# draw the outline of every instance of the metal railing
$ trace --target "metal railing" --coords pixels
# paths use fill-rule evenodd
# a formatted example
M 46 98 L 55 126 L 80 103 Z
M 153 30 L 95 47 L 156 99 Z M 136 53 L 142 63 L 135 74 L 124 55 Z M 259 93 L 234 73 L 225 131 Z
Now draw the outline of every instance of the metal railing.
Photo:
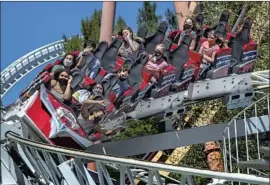
M 253 168 L 245 168 L 239 166 L 239 162 L 244 161 L 248 161 L 254 159 L 261 159 L 260 147 L 264 144 L 267 144 L 261 142 L 263 135 L 262 130 L 269 131 L 269 122 L 264 125 L 258 120 L 260 116 L 268 114 L 268 116 L 270 115 L 269 100 L 269 94 L 262 97 L 241 111 L 235 116 L 233 118 L 228 124 L 224 131 L 223 136 L 223 150 L 224 164 L 224 168 L 226 172 L 235 173 L 258 174 L 257 175 L 267 176 L 267 174 L 263 172 Z M 239 137 L 238 132 L 239 125 L 235 124 L 239 118 L 244 120 L 245 128 L 244 126 L 245 132 L 244 137 Z M 255 123 L 248 123 L 247 117 L 255 117 Z M 266 128 L 268 124 L 268 129 Z M 234 136 L 234 139 L 231 137 Z M 253 125 L 252 127 L 249 125 Z
M 96 154 L 49 145 L 32 141 L 21 137 L 13 133 L 10 132 L 6 134 L 7 140 L 5 146 L 8 152 L 15 148 L 23 148 L 18 153 L 28 167 L 28 174 L 24 174 L 34 181 L 41 183 L 61 184 L 64 180 L 68 184 L 76 185 L 83 184 L 93 184 L 95 174 L 102 185 L 106 182 L 110 185 L 114 185 L 114 181 L 111 177 L 107 169 L 108 164 L 117 168 L 119 172 L 119 178 L 118 183 L 124 185 L 126 176 L 129 178 L 130 184 L 135 185 L 135 176 L 131 169 L 132 168 L 138 168 L 143 169 L 148 172 L 148 185 L 157 184 L 161 185 L 164 184 L 160 176 L 159 171 L 167 171 L 178 174 L 181 174 L 180 184 L 194 185 L 193 176 L 209 178 L 225 179 L 229 181 L 238 181 L 247 183 L 251 183 L 263 185 L 269 184 L 269 179 L 252 175 L 241 174 L 220 172 L 176 166 L 158 163 L 149 162 L 131 159 L 129 158 L 123 158 Z M 95 162 L 98 172 L 90 176 L 83 163 L 90 161 Z M 27 171 L 25 167 L 24 171 Z M 23 150 L 24 156 L 22 153 Z

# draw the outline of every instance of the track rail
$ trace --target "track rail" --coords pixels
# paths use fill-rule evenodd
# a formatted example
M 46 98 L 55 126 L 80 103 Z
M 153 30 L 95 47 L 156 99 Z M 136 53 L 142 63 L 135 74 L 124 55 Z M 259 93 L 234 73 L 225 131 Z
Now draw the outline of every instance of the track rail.
M 220 178 L 225 179 L 229 181 L 252 183 L 263 185 L 269 184 L 269 179 L 252 175 L 240 174 L 217 172 L 206 170 L 189 168 L 157 163 L 143 161 L 126 158 L 117 157 L 105 155 L 101 155 L 90 153 L 85 152 L 77 150 L 72 150 L 65 148 L 49 145 L 28 140 L 13 133 L 9 132 L 6 134 L 7 140 L 9 145 L 14 143 L 18 144 L 23 147 L 31 148 L 32 151 L 41 152 L 45 156 L 49 156 L 53 153 L 64 156 L 69 156 L 78 159 L 78 158 L 86 160 L 95 161 L 97 165 L 98 169 L 98 176 L 101 184 L 104 184 L 104 179 L 102 178 L 103 174 L 108 184 L 113 184 L 106 168 L 104 168 L 106 164 L 116 165 L 120 171 L 120 183 L 123 184 L 126 182 L 124 177 L 126 173 L 130 180 L 131 180 L 131 184 L 134 184 L 134 177 L 130 170 L 131 167 L 146 169 L 151 176 L 148 182 L 149 185 L 153 184 L 153 177 L 155 177 L 158 184 L 163 184 L 160 177 L 158 171 L 168 171 L 173 173 L 182 174 L 181 183 L 188 182 L 188 184 L 193 184 L 192 176 L 198 176 L 208 178 Z M 69 164 L 74 160 L 69 161 L 65 161 L 59 165 L 61 171 L 61 168 L 67 169 Z M 40 164 L 42 165 L 42 161 Z M 42 174 L 43 176 L 46 174 Z
M 3 98 L 13 86 L 23 78 L 35 69 L 43 65 L 53 61 L 61 57 L 64 53 L 64 46 L 63 44 L 64 40 L 60 40 L 41 47 L 37 49 L 30 52 L 18 59 L 1 72 L 1 98 Z

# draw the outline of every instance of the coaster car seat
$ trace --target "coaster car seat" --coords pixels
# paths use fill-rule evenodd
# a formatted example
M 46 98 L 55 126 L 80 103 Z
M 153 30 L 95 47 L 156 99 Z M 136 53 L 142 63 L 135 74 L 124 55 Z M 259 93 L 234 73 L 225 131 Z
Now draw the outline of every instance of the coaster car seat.
M 164 41 L 166 30 L 167 32 L 168 24 L 168 23 L 164 21 L 162 22 L 161 22 L 158 28 L 156 33 L 152 36 L 149 37 L 145 39 L 145 51 L 148 53 L 153 53 L 155 49 L 156 45 L 162 43 L 163 39 Z
M 176 75 L 176 82 L 172 84 L 172 90 L 175 91 L 179 91 L 187 89 L 190 82 L 196 80 L 196 79 L 198 75 L 200 64 L 202 60 L 202 55 L 196 52 L 189 50 L 189 46 L 191 42 L 191 38 L 189 35 L 185 35 L 180 45 L 170 53 L 171 64 L 176 67 L 177 70 Z
M 253 42 L 251 42 L 243 46 L 243 54 L 241 60 L 234 68 L 234 72 L 238 74 L 242 73 L 251 72 L 253 71 L 255 61 L 257 60 L 257 43 Z
M 196 30 L 196 39 L 195 44 L 196 42 L 195 47 L 195 51 L 197 51 L 198 52 L 200 48 L 200 40 L 203 35 L 203 31 L 202 27 L 204 19 L 204 15 L 203 14 L 199 14 L 195 17 L 194 21 L 195 19 L 195 24 L 199 24 L 200 26 L 201 27 L 197 27 Z
M 232 57 L 231 62 L 232 71 L 233 73 L 237 73 L 238 71 L 239 65 L 237 64 L 241 63 L 241 59 L 243 58 L 243 46 L 249 43 L 251 39 L 250 38 L 250 31 L 252 24 L 252 22 L 250 18 L 246 18 L 245 22 L 244 23 L 243 28 L 240 33 L 233 38 L 229 44 L 232 49 L 232 54 L 231 52 Z M 238 65 L 237 67 L 234 66 Z
M 40 72 L 39 76 L 36 77 L 27 88 L 22 91 L 19 96 L 22 101 L 24 101 L 34 94 L 37 90 L 39 90 L 42 84 L 46 85 L 46 87 L 49 82 L 50 82 L 51 78 L 50 73 L 47 71 L 45 71 L 41 73 Z
M 229 24 L 228 24 L 230 16 L 230 12 L 228 10 L 224 10 L 221 15 L 219 21 L 220 24 L 222 22 L 225 26 L 225 30 L 226 32 L 230 32 Z M 217 29 L 218 25 L 217 25 L 213 27 L 213 29 Z M 226 36 L 226 33 L 225 34 Z
M 115 63 L 117 54 L 119 49 L 121 46 L 123 42 L 122 38 L 120 37 L 116 37 L 112 42 L 111 44 L 104 54 L 101 60 L 101 64 L 102 68 L 109 72 L 112 72 L 115 67 Z
M 133 64 L 133 60 L 128 58 L 129 59 L 124 59 L 118 56 L 116 58 L 116 64 L 114 70 L 114 71 L 118 71 L 121 67 L 123 64 L 130 66 L 128 67 L 131 68 Z
M 98 59 L 100 61 L 101 61 L 104 54 L 108 48 L 108 43 L 105 41 L 101 41 L 95 51 L 94 54 Z
M 137 36 L 143 39 L 145 39 L 147 35 L 148 31 L 147 28 L 143 27 L 140 27 L 137 32 Z
M 182 30 L 176 30 L 171 32 L 170 32 L 168 36 L 168 37 L 172 42 L 173 43 L 178 44 L 180 37 L 180 33 L 181 35 Z
M 179 79 L 182 72 L 183 66 L 187 61 L 188 63 L 189 57 L 189 46 L 191 42 L 191 38 L 189 35 L 185 35 L 183 38 L 183 39 L 179 46 L 172 51 L 167 55 L 169 55 L 167 59 L 168 63 L 176 67 L 177 70 L 176 75 L 176 80 L 178 80 Z
M 122 107 L 128 103 L 133 103 L 140 100 L 141 99 L 145 96 L 145 94 L 150 87 L 149 83 L 143 80 L 142 71 L 143 68 L 148 59 L 148 57 L 147 55 L 142 53 L 133 64 L 132 69 L 131 67 L 130 73 L 128 77 L 128 81 L 130 86 L 131 87 L 120 96 L 116 99 L 115 98 L 114 104 L 117 108 Z
M 104 89 L 104 97 L 109 100 L 110 100 L 110 93 L 112 89 L 116 84 L 118 82 L 118 78 L 116 74 L 111 73 L 107 75 L 106 78 L 104 78 L 101 82 L 102 84 L 106 84 L 105 88 Z M 104 82 L 105 81 L 107 82 Z
M 171 86 L 174 81 L 175 83 L 176 77 L 176 68 L 177 67 L 170 65 L 160 72 L 159 79 L 157 79 L 157 83 L 155 83 L 154 87 L 151 92 L 151 97 L 156 98 L 164 96 L 170 93 Z M 148 79 L 144 81 L 150 81 L 149 78 L 149 76 L 151 79 L 152 74 L 145 69 L 144 68 L 143 76 L 144 74 L 144 79 Z M 150 74 L 150 76 L 148 75 Z
M 207 78 L 213 79 L 220 78 L 228 76 L 230 67 L 231 55 L 231 48 L 222 48 L 216 52 L 216 57 L 210 70 L 207 72 L 206 77 Z
M 189 86 L 190 82 L 194 82 L 198 77 L 199 72 L 200 68 L 200 65 L 202 61 L 202 54 L 196 52 L 191 50 L 189 50 L 189 61 L 184 64 L 183 67 L 182 72 L 178 81 L 174 82 L 172 86 L 172 90 L 178 92 L 178 91 L 187 90 Z

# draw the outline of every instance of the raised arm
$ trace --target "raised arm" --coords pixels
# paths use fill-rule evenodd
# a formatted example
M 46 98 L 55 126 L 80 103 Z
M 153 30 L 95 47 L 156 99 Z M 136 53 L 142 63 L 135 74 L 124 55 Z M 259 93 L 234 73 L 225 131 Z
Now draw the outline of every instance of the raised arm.
M 64 100 L 70 100 L 71 98 L 71 85 L 72 77 L 70 74 L 69 78 L 64 94 L 64 98 L 63 96 Z

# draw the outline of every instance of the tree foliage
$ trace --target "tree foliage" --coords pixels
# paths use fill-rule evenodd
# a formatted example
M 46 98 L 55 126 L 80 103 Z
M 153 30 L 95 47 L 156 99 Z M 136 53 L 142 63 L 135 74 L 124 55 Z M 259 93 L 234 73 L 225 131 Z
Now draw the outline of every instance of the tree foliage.
M 125 21 L 122 16 L 119 16 L 116 22 L 114 29 L 114 33 L 116 34 L 126 27 L 127 27 L 127 25 Z
M 82 50 L 83 40 L 79 35 L 73 36 L 69 39 L 64 35 L 63 34 L 64 44 L 65 52 L 68 53 L 72 52 L 73 51 L 80 51 Z
M 150 34 L 150 35 L 156 32 L 156 30 L 161 19 L 161 17 L 160 15 L 156 15 L 156 10 L 157 6 L 156 2 L 151 3 L 150 1 L 145 1 L 143 2 L 143 6 L 142 8 L 138 10 L 137 21 L 138 28 L 139 27 L 146 27 L 148 30 L 148 34 Z
M 93 14 L 92 14 L 90 18 L 86 17 L 85 19 L 82 19 L 81 24 L 81 31 L 85 40 L 90 40 L 97 44 L 99 43 L 100 31 L 101 23 L 102 11 L 100 10 L 95 10 Z
M 165 12 L 165 14 L 166 20 L 169 26 L 169 31 L 175 30 L 178 29 L 178 25 L 177 18 L 176 14 L 172 12 L 168 7 Z
M 147 119 L 145 120 L 131 121 L 125 126 L 127 126 L 125 131 L 123 132 L 118 136 L 113 140 L 123 140 L 136 137 L 140 137 L 154 134 L 158 133 L 158 127 L 157 123 L 155 119 Z

